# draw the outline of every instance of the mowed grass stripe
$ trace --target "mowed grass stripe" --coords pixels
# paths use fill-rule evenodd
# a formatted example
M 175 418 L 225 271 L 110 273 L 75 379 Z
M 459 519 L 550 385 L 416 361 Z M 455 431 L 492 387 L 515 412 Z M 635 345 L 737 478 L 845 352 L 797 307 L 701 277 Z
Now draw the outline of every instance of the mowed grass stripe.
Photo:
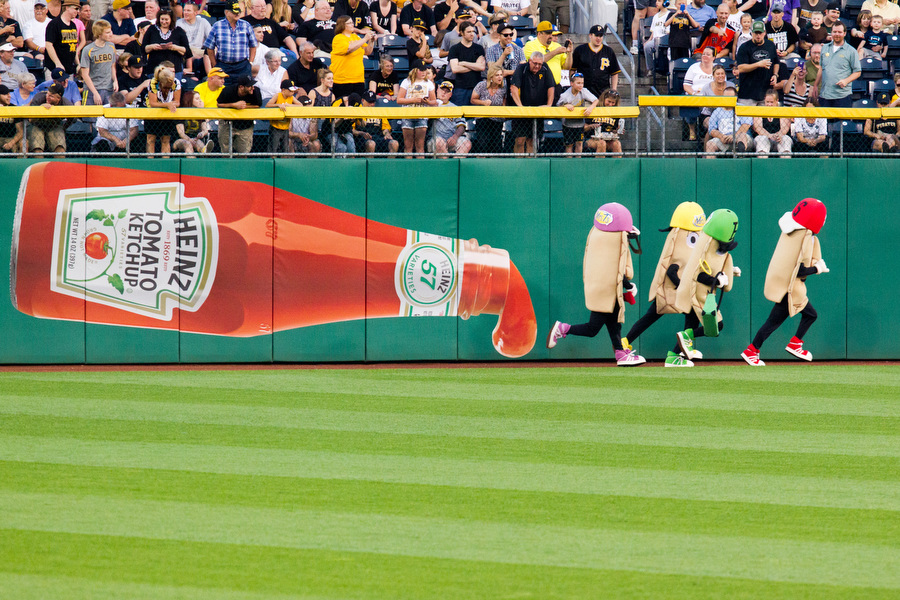
M 340 600 L 338 596 L 282 594 L 273 595 L 269 592 L 248 592 L 235 589 L 216 588 L 212 586 L 208 589 L 187 585 L 182 586 L 158 585 L 143 583 L 100 581 L 82 577 L 67 577 L 51 575 L 36 575 L 0 572 L 0 589 L 4 590 L 4 596 L 18 600 L 44 600 L 57 597 L 61 590 L 65 590 L 65 600 L 96 600 L 104 598 L 138 600 Z
M 297 595 L 303 600 L 324 599 L 385 599 L 446 600 L 450 598 L 532 598 L 542 600 L 568 600 L 572 598 L 664 598 L 674 600 L 701 600 L 779 598 L 802 600 L 832 600 L 856 597 L 871 600 L 896 598 L 896 590 L 787 583 L 754 580 L 511 564 L 390 555 L 104 536 L 5 530 L 1 532 L 0 561 L 7 569 L 38 576 L 52 592 L 44 597 L 68 597 L 66 585 L 70 576 L 95 582 L 99 590 L 108 581 L 115 585 L 148 583 L 156 589 L 220 592 L 225 598 L 236 589 L 266 594 L 276 600 Z M 88 596 L 93 600 L 105 597 L 99 594 Z M 109 597 L 118 600 L 124 595 L 118 594 Z M 53 591 L 55 581 L 62 585 Z
M 460 460 L 409 456 L 259 449 L 207 445 L 100 442 L 58 438 L 0 435 L 0 460 L 107 467 L 147 468 L 233 474 L 376 481 L 399 483 L 536 491 L 796 505 L 838 508 L 900 510 L 900 483 L 754 474 L 707 473 L 670 470 L 575 466 L 479 460 Z
M 122 469 L 0 462 L 0 490 L 47 494 L 95 495 L 113 498 L 170 501 L 285 509 L 331 510 L 338 506 L 342 511 L 361 514 L 378 513 L 401 516 L 434 517 L 512 523 L 659 532 L 688 533 L 898 546 L 900 535 L 900 514 L 883 510 L 854 510 L 759 504 L 501 490 L 343 480 L 229 475 L 143 469 Z
M 342 513 L 338 511 L 302 511 L 154 501 L 113 499 L 104 497 L 0 492 L 0 528 L 203 542 L 327 550 L 559 567 L 608 569 L 701 576 L 731 577 L 785 582 L 900 589 L 900 549 L 881 546 L 702 535 L 626 531 L 533 525 L 527 526 L 479 521 Z
M 402 433 L 392 433 L 389 429 L 369 428 L 365 431 L 349 431 L 350 425 L 338 430 L 183 423 L 173 418 L 172 422 L 83 419 L 42 416 L 0 415 L 0 430 L 14 432 L 18 435 L 118 442 L 152 442 L 199 445 L 206 444 L 252 448 L 408 455 L 422 457 L 548 463 L 583 466 L 605 466 L 715 472 L 772 474 L 808 477 L 892 481 L 900 481 L 900 458 L 858 455 L 696 448 L 616 443 L 614 438 L 610 444 L 602 436 L 595 442 L 554 441 L 500 437 L 472 437 L 445 435 L 439 430 L 430 435 Z
M 900 381 L 896 368 L 871 366 L 779 365 L 763 372 L 745 367 L 708 367 L 661 375 L 659 369 L 634 369 L 625 373 L 611 369 L 528 368 L 524 369 L 468 369 L 241 371 L 69 373 L 2 373 L 7 393 L 59 396 L 62 390 L 70 397 L 118 399 L 126 389 L 129 395 L 140 394 L 159 402 L 178 401 L 183 397 L 211 397 L 215 403 L 243 403 L 243 391 L 260 392 L 259 405 L 296 406 L 314 402 L 320 394 L 337 399 L 367 397 L 413 398 L 423 402 L 470 398 L 501 403 L 511 400 L 537 403 L 623 405 L 797 413 L 900 417 L 900 405 L 894 401 Z M 162 387 L 181 390 L 181 394 L 158 394 Z
M 251 406 L 221 406 L 194 403 L 160 404 L 152 402 L 26 398 L 0 402 L 0 414 L 9 414 L 167 422 L 191 424 L 246 425 L 283 428 L 453 436 L 480 438 L 522 439 L 542 441 L 591 442 L 602 440 L 606 443 L 765 451 L 773 448 L 788 449 L 794 452 L 900 457 L 900 433 L 893 435 L 874 433 L 841 433 L 820 428 L 809 431 L 752 428 L 752 418 L 744 428 L 728 427 L 712 420 L 706 421 L 709 425 L 680 425 L 665 422 L 655 425 L 614 422 L 589 423 L 528 418 L 464 417 L 442 414 L 407 414 L 318 409 L 293 409 Z M 633 410 L 636 421 L 644 411 L 648 419 L 653 419 L 652 409 Z M 872 428 L 881 431 L 883 426 L 878 419 L 867 418 Z M 888 431 L 900 432 L 900 419 L 895 428 Z M 840 429 L 837 422 L 829 429 Z

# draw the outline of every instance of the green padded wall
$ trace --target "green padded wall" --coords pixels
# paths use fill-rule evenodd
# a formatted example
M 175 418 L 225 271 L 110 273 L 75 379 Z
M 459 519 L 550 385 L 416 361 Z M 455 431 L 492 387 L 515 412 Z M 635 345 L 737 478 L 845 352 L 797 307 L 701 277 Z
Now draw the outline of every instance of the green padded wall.
M 543 326 L 548 320 L 548 256 L 550 181 L 550 160 L 536 159 L 521 161 L 514 159 L 498 159 L 489 161 L 461 160 L 460 173 L 459 212 L 460 236 L 465 239 L 474 238 L 480 243 L 507 250 L 511 260 L 520 271 L 527 285 L 538 323 L 538 338 L 533 349 L 524 358 L 547 358 L 547 351 L 541 337 L 546 334 Z M 495 360 L 505 359 L 492 347 L 491 334 L 497 323 L 497 316 L 481 315 L 465 321 L 459 320 L 459 355 L 460 359 Z
M 843 159 L 794 158 L 788 172 L 782 160 L 774 159 L 752 161 L 753 216 L 752 268 L 751 333 L 739 350 L 747 345 L 766 319 L 773 305 L 764 295 L 764 284 L 767 268 L 780 233 L 778 219 L 806 197 L 814 197 L 824 202 L 828 210 L 827 221 L 819 236 L 823 256 L 831 273 L 812 276 L 807 279 L 808 296 L 820 316 L 803 340 L 815 358 L 846 359 L 846 313 L 847 160 Z M 783 349 L 796 331 L 800 319 L 799 315 L 789 319 L 768 339 L 761 352 L 762 359 L 791 359 Z M 786 179 L 787 173 L 794 174 L 791 179 Z
M 405 229 L 458 238 L 458 208 L 460 169 L 459 161 L 454 159 L 433 161 L 376 159 L 368 161 L 367 184 L 367 219 Z M 457 356 L 457 318 L 443 317 L 399 317 L 370 319 L 366 323 L 366 359 L 375 361 L 396 360 L 455 360 Z
M 13 307 L 10 295 L 0 302 L 0 321 L 3 325 L 4 344 L 0 348 L 0 363 L 83 363 L 85 359 L 85 323 L 42 319 L 23 314 Z M 20 181 L 27 167 L 41 161 L 20 159 L 0 159 L 0 181 L 5 182 L 0 188 L 0 260 L 7 279 L 10 272 L 7 267 L 10 263 L 11 237 Z M 84 175 L 81 181 L 72 181 L 73 188 L 84 184 Z M 67 161 L 83 165 L 85 161 Z M 20 235 L 29 235 L 28 231 L 22 231 Z M 8 290 L 9 286 L 4 284 L 3 291 Z
M 179 362 L 179 332 L 175 330 L 162 330 L 131 328 L 87 323 L 85 327 L 85 340 L 86 362 L 95 364 L 118 363 L 170 363 Z M 89 160 L 87 164 L 108 167 L 170 173 L 173 181 L 179 180 L 181 160 L 128 159 Z M 87 186 L 109 185 L 107 183 L 93 182 L 88 172 Z M 87 302 L 86 309 L 88 314 L 97 309 L 96 305 Z
M 590 315 L 584 303 L 583 262 L 586 240 L 593 223 L 594 214 L 601 205 L 608 202 L 618 202 L 630 210 L 637 227 L 642 230 L 640 204 L 641 162 L 629 159 L 597 160 L 581 160 L 555 161 L 551 162 L 550 233 L 550 314 L 546 322 L 540 322 L 538 344 L 544 344 L 547 332 L 556 320 L 572 323 L 584 323 Z M 554 359 L 612 358 L 614 354 L 606 331 L 602 330 L 595 338 L 567 337 L 548 353 Z M 626 305 L 626 320 L 622 327 L 623 335 L 638 316 L 638 306 Z M 635 272 L 635 280 L 640 288 L 642 256 L 632 255 Z
M 276 159 L 275 164 L 275 187 L 358 216 L 366 217 L 367 160 L 358 159 L 318 161 L 309 160 Z M 365 344 L 366 320 L 361 319 L 350 321 L 318 325 L 274 333 L 274 361 L 363 361 L 365 357 Z M 341 278 L 359 279 L 355 284 L 364 296 L 365 284 L 365 268 L 361 265 L 352 273 L 340 273 Z M 280 303 L 290 303 L 291 299 L 278 295 L 277 276 L 274 303 L 276 327 L 279 320 Z M 361 315 L 365 313 L 365 303 L 361 302 L 357 312 Z M 361 239 L 366 235 L 364 224 L 357 233 Z
M 181 354 L 181 362 L 192 363 L 201 362 L 271 362 L 273 358 L 273 336 L 264 334 L 251 337 L 233 337 L 204 335 L 182 331 L 180 344 Z M 274 162 L 269 159 L 246 159 L 232 160 L 224 159 L 182 160 L 182 174 L 186 176 L 200 176 L 256 182 L 272 186 L 274 181 Z M 258 301 L 271 303 L 272 290 L 271 285 L 267 288 L 256 291 Z M 217 188 L 208 190 L 211 197 L 222 190 Z M 182 313 L 182 322 L 191 317 L 186 313 Z M 217 269 L 223 269 L 227 267 L 220 262 Z M 270 202 L 274 203 L 274 194 L 269 191 L 272 196 Z M 272 215 L 272 209 L 267 215 Z

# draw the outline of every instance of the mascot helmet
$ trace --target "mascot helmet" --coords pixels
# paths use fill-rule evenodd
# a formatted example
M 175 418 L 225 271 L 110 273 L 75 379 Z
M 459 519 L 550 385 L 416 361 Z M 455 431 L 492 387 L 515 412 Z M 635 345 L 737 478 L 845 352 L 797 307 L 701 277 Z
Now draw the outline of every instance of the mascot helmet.
M 670 227 L 691 231 L 700 231 L 706 222 L 706 217 L 702 208 L 697 202 L 683 202 L 675 209 L 670 222 Z
M 810 230 L 817 235 L 825 223 L 827 216 L 827 211 L 825 205 L 819 200 L 812 198 L 806 198 L 798 203 L 792 212 L 792 217 L 799 225 Z
M 594 227 L 600 231 L 609 232 L 619 232 L 640 233 L 633 225 L 632 215 L 626 207 L 618 203 L 607 203 L 599 207 L 594 216 Z
M 738 228 L 738 217 L 734 212 L 728 209 L 719 209 L 710 214 L 702 230 L 706 234 L 720 242 L 725 243 L 729 243 L 733 241 Z

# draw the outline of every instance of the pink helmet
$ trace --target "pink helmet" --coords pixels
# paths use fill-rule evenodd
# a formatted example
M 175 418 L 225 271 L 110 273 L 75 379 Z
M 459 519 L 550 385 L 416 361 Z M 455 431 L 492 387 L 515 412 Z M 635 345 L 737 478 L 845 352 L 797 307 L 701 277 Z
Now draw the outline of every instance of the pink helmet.
M 626 207 L 618 203 L 613 202 L 602 205 L 596 212 L 594 219 L 594 227 L 600 231 L 611 232 L 619 232 L 623 231 L 631 233 L 640 233 L 633 225 L 632 215 Z
M 814 234 L 818 234 L 825 222 L 827 215 L 827 211 L 825 205 L 819 200 L 812 198 L 806 198 L 798 203 L 792 212 L 792 216 L 795 222 L 801 226 L 810 230 Z

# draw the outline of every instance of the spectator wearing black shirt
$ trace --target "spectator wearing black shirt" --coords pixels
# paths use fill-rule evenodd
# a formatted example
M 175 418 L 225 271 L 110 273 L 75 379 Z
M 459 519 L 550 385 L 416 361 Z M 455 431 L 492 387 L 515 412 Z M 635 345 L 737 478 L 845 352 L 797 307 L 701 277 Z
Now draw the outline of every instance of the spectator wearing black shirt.
M 448 62 L 451 70 L 455 76 L 455 84 L 452 95 L 451 101 L 458 106 L 470 105 L 472 92 L 481 79 L 487 67 L 484 47 L 474 42 L 476 29 L 473 24 L 466 22 L 459 27 L 463 39 L 451 48 L 448 57 Z
M 585 79 L 585 88 L 599 98 L 603 91 L 607 89 L 617 90 L 618 80 L 618 75 L 621 71 L 614 51 L 608 46 L 603 44 L 604 26 L 594 25 L 589 32 L 589 42 L 576 47 L 567 57 L 564 69 L 572 69 L 576 72 L 584 73 Z
M 315 5 L 314 17 L 308 21 L 303 20 L 297 7 L 303 5 L 299 3 L 294 8 L 293 21 L 296 26 L 297 43 L 301 45 L 307 41 L 313 43 L 317 49 L 316 57 L 330 57 L 334 35 L 335 20 L 332 19 L 333 11 L 327 0 L 318 0 Z
M 737 96 L 739 105 L 763 105 L 766 91 L 777 83 L 780 66 L 780 60 L 775 46 L 771 40 L 767 39 L 765 25 L 760 21 L 755 21 L 751 27 L 751 40 L 742 44 L 738 50 L 736 57 L 736 67 L 739 74 L 739 90 Z
M 410 30 L 410 36 L 406 44 L 407 52 L 407 56 L 410 66 L 418 59 L 420 59 L 428 65 L 432 63 L 433 59 L 426 35 L 427 27 L 421 19 L 415 19 L 413 26 Z
M 250 10 L 250 15 L 244 17 L 244 20 L 248 22 L 254 29 L 261 28 L 263 35 L 262 43 L 269 48 L 276 48 L 283 47 L 290 51 L 295 58 L 298 53 L 298 48 L 294 40 L 282 26 L 274 20 L 266 17 L 266 4 L 265 0 L 252 0 Z
M 238 78 L 235 84 L 224 87 L 217 101 L 218 108 L 230 108 L 242 110 L 248 108 L 258 108 L 262 106 L 262 99 L 260 91 L 255 85 L 255 80 L 246 75 Z M 218 137 L 221 150 L 226 153 L 231 153 L 233 141 L 234 153 L 247 154 L 252 150 L 254 122 L 251 118 L 246 120 L 220 121 Z
M 292 81 L 307 94 L 317 85 L 317 70 L 327 67 L 323 60 L 319 58 L 315 58 L 315 46 L 310 42 L 306 42 L 299 47 L 300 53 L 298 59 L 287 68 L 288 79 Z
M 550 70 L 544 63 L 544 58 L 542 52 L 534 51 L 526 64 L 519 65 L 512 78 L 510 94 L 514 104 L 519 107 L 538 106 L 553 106 L 555 98 L 555 80 Z M 540 139 L 543 134 L 543 119 L 512 119 L 512 134 L 514 138 L 514 152 L 518 154 L 525 152 L 534 153 L 534 127 L 537 131 L 536 138 Z
M 370 6 L 370 19 L 375 32 L 380 35 L 396 35 L 398 30 L 397 24 L 398 14 L 397 4 L 390 0 L 373 0 Z
M 45 34 L 46 38 L 44 68 L 49 71 L 57 67 L 64 69 L 68 75 L 74 75 L 77 61 L 76 50 L 79 38 L 77 29 L 74 20 L 80 7 L 78 0 L 64 0 L 59 17 L 53 19 L 47 26 Z
M 346 15 L 350 16 L 356 29 L 365 31 L 372 30 L 372 23 L 370 15 L 371 10 L 369 4 L 364 0 L 338 0 L 335 2 L 333 18 L 336 19 L 340 16 Z
M 433 11 L 424 2 L 424 0 L 413 0 L 406 4 L 401 11 L 399 20 L 402 34 L 407 37 L 410 36 L 410 30 L 416 18 L 421 19 L 426 25 L 431 35 L 437 35 L 436 23 Z
M 385 98 L 392 101 L 396 100 L 398 93 L 400 80 L 394 68 L 393 58 L 385 53 L 380 60 L 380 69 L 371 75 L 368 84 L 368 90 L 372 92 L 377 96 Z
M 149 88 L 150 80 L 144 72 L 144 67 L 146 63 L 145 59 L 140 56 L 132 56 L 128 59 L 127 68 L 119 72 L 118 79 L 118 88 L 125 96 L 126 105 L 130 107 L 146 106 L 146 96 Z

